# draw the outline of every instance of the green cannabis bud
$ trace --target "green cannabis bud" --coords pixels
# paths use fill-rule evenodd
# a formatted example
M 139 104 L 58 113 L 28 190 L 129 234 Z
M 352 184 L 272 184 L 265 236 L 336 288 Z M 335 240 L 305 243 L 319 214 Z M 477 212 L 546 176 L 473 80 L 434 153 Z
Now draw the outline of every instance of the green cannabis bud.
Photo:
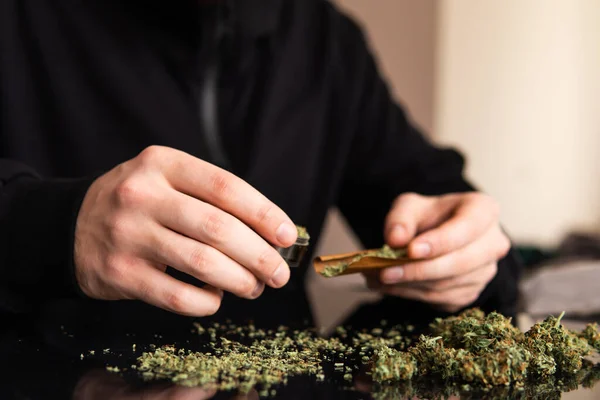
M 297 235 L 298 239 L 304 239 L 308 240 L 310 239 L 310 235 L 308 233 L 306 228 L 305 227 L 296 225 L 297 231 Z
M 438 318 L 430 326 L 431 336 L 423 335 L 404 351 L 393 351 L 381 350 L 376 353 L 373 376 L 374 380 L 379 382 L 408 380 L 414 375 L 435 377 L 463 382 L 467 384 L 487 388 L 502 386 L 523 387 L 529 378 L 575 377 L 584 371 L 584 357 L 590 354 L 598 344 L 599 333 L 596 325 L 588 325 L 584 331 L 578 334 L 567 329 L 560 323 L 562 315 L 557 318 L 552 316 L 533 326 L 528 332 L 524 333 L 511 324 L 511 320 L 498 313 L 493 312 L 486 315 L 480 309 L 470 309 L 456 316 L 443 319 Z M 588 380 L 592 381 L 597 375 L 587 373 Z M 570 381 L 581 381 L 584 377 Z M 562 379 L 563 383 L 570 380 Z
M 409 380 L 417 373 L 417 363 L 412 354 L 397 351 L 386 347 L 387 348 L 381 348 L 375 351 L 375 355 L 377 360 L 377 368 L 375 368 L 372 374 L 374 380 L 379 381 L 396 380 Z
M 271 330 L 257 329 L 254 325 L 238 326 L 228 323 L 205 326 L 195 323 L 193 331 L 202 337 L 203 351 L 194 351 L 167 346 L 150 346 L 151 351 L 142 352 L 133 368 L 144 380 L 166 379 L 179 385 L 194 386 L 247 393 L 255 387 L 261 396 L 274 396 L 278 385 L 285 385 L 290 377 L 309 374 L 317 381 L 325 380 L 329 371 L 345 382 L 353 382 L 353 373 L 361 367 L 369 370 L 373 383 L 373 399 L 423 397 L 437 399 L 468 392 L 473 399 L 483 390 L 488 398 L 501 399 L 512 398 L 515 390 L 526 398 L 543 399 L 559 399 L 562 392 L 573 390 L 580 386 L 591 387 L 600 379 L 600 366 L 584 358 L 599 348 L 600 338 L 597 324 L 590 324 L 581 332 L 570 331 L 561 324 L 562 316 L 547 318 L 524 333 L 511 323 L 511 319 L 494 312 L 487 314 L 478 309 L 470 309 L 456 316 L 435 319 L 429 326 L 429 334 L 412 337 L 413 326 L 388 326 L 384 320 L 379 327 L 369 330 L 337 328 L 335 337 L 320 338 L 314 330 L 293 330 L 284 326 Z M 108 366 L 107 371 L 118 373 L 123 369 Z
M 321 275 L 325 277 L 333 277 L 341 274 L 347 269 L 349 265 L 359 261 L 366 257 L 376 257 L 394 259 L 405 257 L 407 253 L 406 249 L 394 249 L 385 244 L 382 248 L 366 252 L 362 254 L 358 255 L 347 261 L 343 261 L 329 265 L 321 271 Z
M 351 263 L 357 261 L 355 260 L 359 260 L 356 257 L 352 259 L 352 260 L 344 262 L 340 262 L 333 264 L 329 265 L 322 270 L 324 271 L 321 271 L 321 275 L 325 277 L 334 277 L 339 275 L 343 273 L 348 267 Z
M 583 357 L 591 353 L 593 349 L 586 340 L 581 338 L 576 334 L 563 327 L 560 321 L 564 313 L 557 318 L 550 316 L 540 323 L 535 324 L 525 335 L 525 339 L 523 345 L 532 353 L 533 359 L 531 373 L 543 376 L 552 375 L 556 373 L 567 374 L 575 374 L 581 369 Z
M 589 345 L 593 347 L 596 351 L 600 352 L 600 333 L 598 330 L 598 326 L 598 323 L 588 324 L 579 336 L 586 339 Z

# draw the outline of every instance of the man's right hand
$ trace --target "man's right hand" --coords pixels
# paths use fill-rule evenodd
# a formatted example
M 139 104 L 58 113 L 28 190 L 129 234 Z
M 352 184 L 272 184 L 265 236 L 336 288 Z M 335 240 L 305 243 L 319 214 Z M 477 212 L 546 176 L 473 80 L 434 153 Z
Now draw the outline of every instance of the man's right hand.
M 296 241 L 296 226 L 282 210 L 241 179 L 211 164 L 171 148 L 153 146 L 144 150 L 136 157 L 116 167 L 96 180 L 90 187 L 83 201 L 76 223 L 74 256 L 76 279 L 83 292 L 91 298 L 110 300 L 137 299 L 167 310 L 188 316 L 203 316 L 215 313 L 220 306 L 223 290 L 251 300 L 261 295 L 265 284 L 278 289 L 286 284 L 290 275 L 289 267 L 272 245 L 289 247 Z M 206 283 L 202 288 L 179 281 L 164 272 L 169 265 Z

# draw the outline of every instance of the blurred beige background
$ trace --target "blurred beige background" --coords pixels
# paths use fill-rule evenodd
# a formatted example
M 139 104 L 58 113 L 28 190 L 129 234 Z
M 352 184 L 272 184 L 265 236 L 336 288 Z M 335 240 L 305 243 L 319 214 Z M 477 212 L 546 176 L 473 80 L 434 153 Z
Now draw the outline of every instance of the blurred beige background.
M 552 246 L 573 229 L 599 231 L 600 224 L 600 0 L 380 0 L 337 0 L 338 4 L 362 25 L 380 62 L 380 66 L 398 100 L 409 112 L 415 122 L 438 143 L 454 145 L 463 151 L 468 161 L 467 174 L 479 187 L 499 200 L 503 210 L 502 221 L 517 242 Z M 309 275 L 309 291 L 314 301 L 317 320 L 323 327 L 332 326 L 361 302 L 376 299 L 374 295 L 357 292 L 354 288 L 363 284 L 360 276 L 328 280 Z M 350 251 L 359 246 L 337 213 L 333 210 L 317 254 Z

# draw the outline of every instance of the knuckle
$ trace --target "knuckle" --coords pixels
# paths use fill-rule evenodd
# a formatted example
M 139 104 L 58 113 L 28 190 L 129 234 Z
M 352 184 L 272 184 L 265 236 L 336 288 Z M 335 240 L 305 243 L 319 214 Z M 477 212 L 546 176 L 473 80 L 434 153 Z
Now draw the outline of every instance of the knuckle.
M 266 204 L 258 208 L 256 216 L 258 223 L 262 225 L 268 223 L 274 216 L 276 210 L 274 205 L 272 204 Z
M 236 289 L 237 294 L 247 298 L 249 298 L 253 297 L 258 281 L 249 277 L 248 278 L 244 278 L 239 282 L 237 290 Z
M 188 262 L 192 270 L 200 272 L 206 271 L 209 264 L 209 258 L 206 249 L 202 248 L 195 248 L 189 255 Z
M 134 226 L 126 216 L 121 213 L 116 213 L 111 216 L 107 218 L 108 234 L 108 238 L 113 244 L 120 243 L 124 241 L 129 240 L 134 236 Z
M 148 199 L 147 190 L 140 180 L 132 177 L 122 181 L 116 186 L 114 194 L 115 194 L 115 199 L 118 205 L 124 207 L 136 207 L 141 205 Z
M 210 179 L 210 187 L 214 196 L 220 199 L 227 199 L 232 197 L 232 177 L 227 174 L 227 172 L 219 171 L 214 173 Z
M 154 296 L 155 294 L 151 286 L 146 283 L 140 283 L 138 287 L 138 296 L 137 294 L 138 299 L 142 300 L 147 301 L 151 300 Z
M 140 164 L 144 166 L 148 166 L 155 165 L 160 160 L 164 157 L 166 150 L 163 146 L 152 145 L 145 148 L 137 157 Z
M 104 272 L 107 280 L 114 283 L 123 281 L 134 263 L 133 259 L 120 255 L 110 255 L 106 261 L 105 268 Z
M 181 291 L 176 292 L 171 292 L 166 295 L 165 302 L 167 308 L 173 311 L 179 313 L 183 313 L 186 308 L 185 294 Z
M 106 277 L 111 281 L 117 281 L 122 279 L 124 275 L 124 269 L 122 266 L 120 258 L 116 256 L 112 256 L 107 259 L 105 266 L 105 273 Z
M 414 202 L 419 200 L 422 196 L 416 193 L 412 192 L 408 192 L 400 195 L 396 198 L 394 204 L 397 205 Z
M 271 248 L 267 248 L 260 253 L 256 260 L 255 269 L 260 272 L 269 278 L 274 273 L 282 261 L 279 255 L 275 250 Z
M 227 239 L 227 225 L 222 215 L 217 212 L 208 213 L 205 217 L 203 229 L 206 235 L 216 244 L 220 244 L 224 243 Z

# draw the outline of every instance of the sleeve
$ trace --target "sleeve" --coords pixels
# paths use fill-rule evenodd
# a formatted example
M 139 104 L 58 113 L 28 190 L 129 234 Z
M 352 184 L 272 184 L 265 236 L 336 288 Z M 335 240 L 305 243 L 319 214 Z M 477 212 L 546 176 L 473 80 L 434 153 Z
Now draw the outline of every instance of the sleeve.
M 81 295 L 74 279 L 73 264 L 74 232 L 78 211 L 92 179 L 54 180 L 44 180 L 29 167 L 13 160 L 0 159 L 0 277 L 0 312 L 19 313 L 31 311 L 47 300 Z
M 349 103 L 346 107 L 347 126 L 352 138 L 342 186 L 338 198 L 337 205 L 365 246 L 369 248 L 378 247 L 383 243 L 383 228 L 385 218 L 394 199 L 404 192 L 414 192 L 426 195 L 433 195 L 477 190 L 463 177 L 464 157 L 454 149 L 435 146 L 412 124 L 404 110 L 393 100 L 388 87 L 378 70 L 376 62 L 359 27 L 346 16 L 334 12 L 336 21 L 333 25 L 337 42 L 341 98 L 346 99 Z M 514 313 L 517 297 L 517 281 L 522 267 L 512 252 L 500 262 L 498 274 L 485 290 L 475 305 L 483 308 L 500 310 L 506 313 Z

